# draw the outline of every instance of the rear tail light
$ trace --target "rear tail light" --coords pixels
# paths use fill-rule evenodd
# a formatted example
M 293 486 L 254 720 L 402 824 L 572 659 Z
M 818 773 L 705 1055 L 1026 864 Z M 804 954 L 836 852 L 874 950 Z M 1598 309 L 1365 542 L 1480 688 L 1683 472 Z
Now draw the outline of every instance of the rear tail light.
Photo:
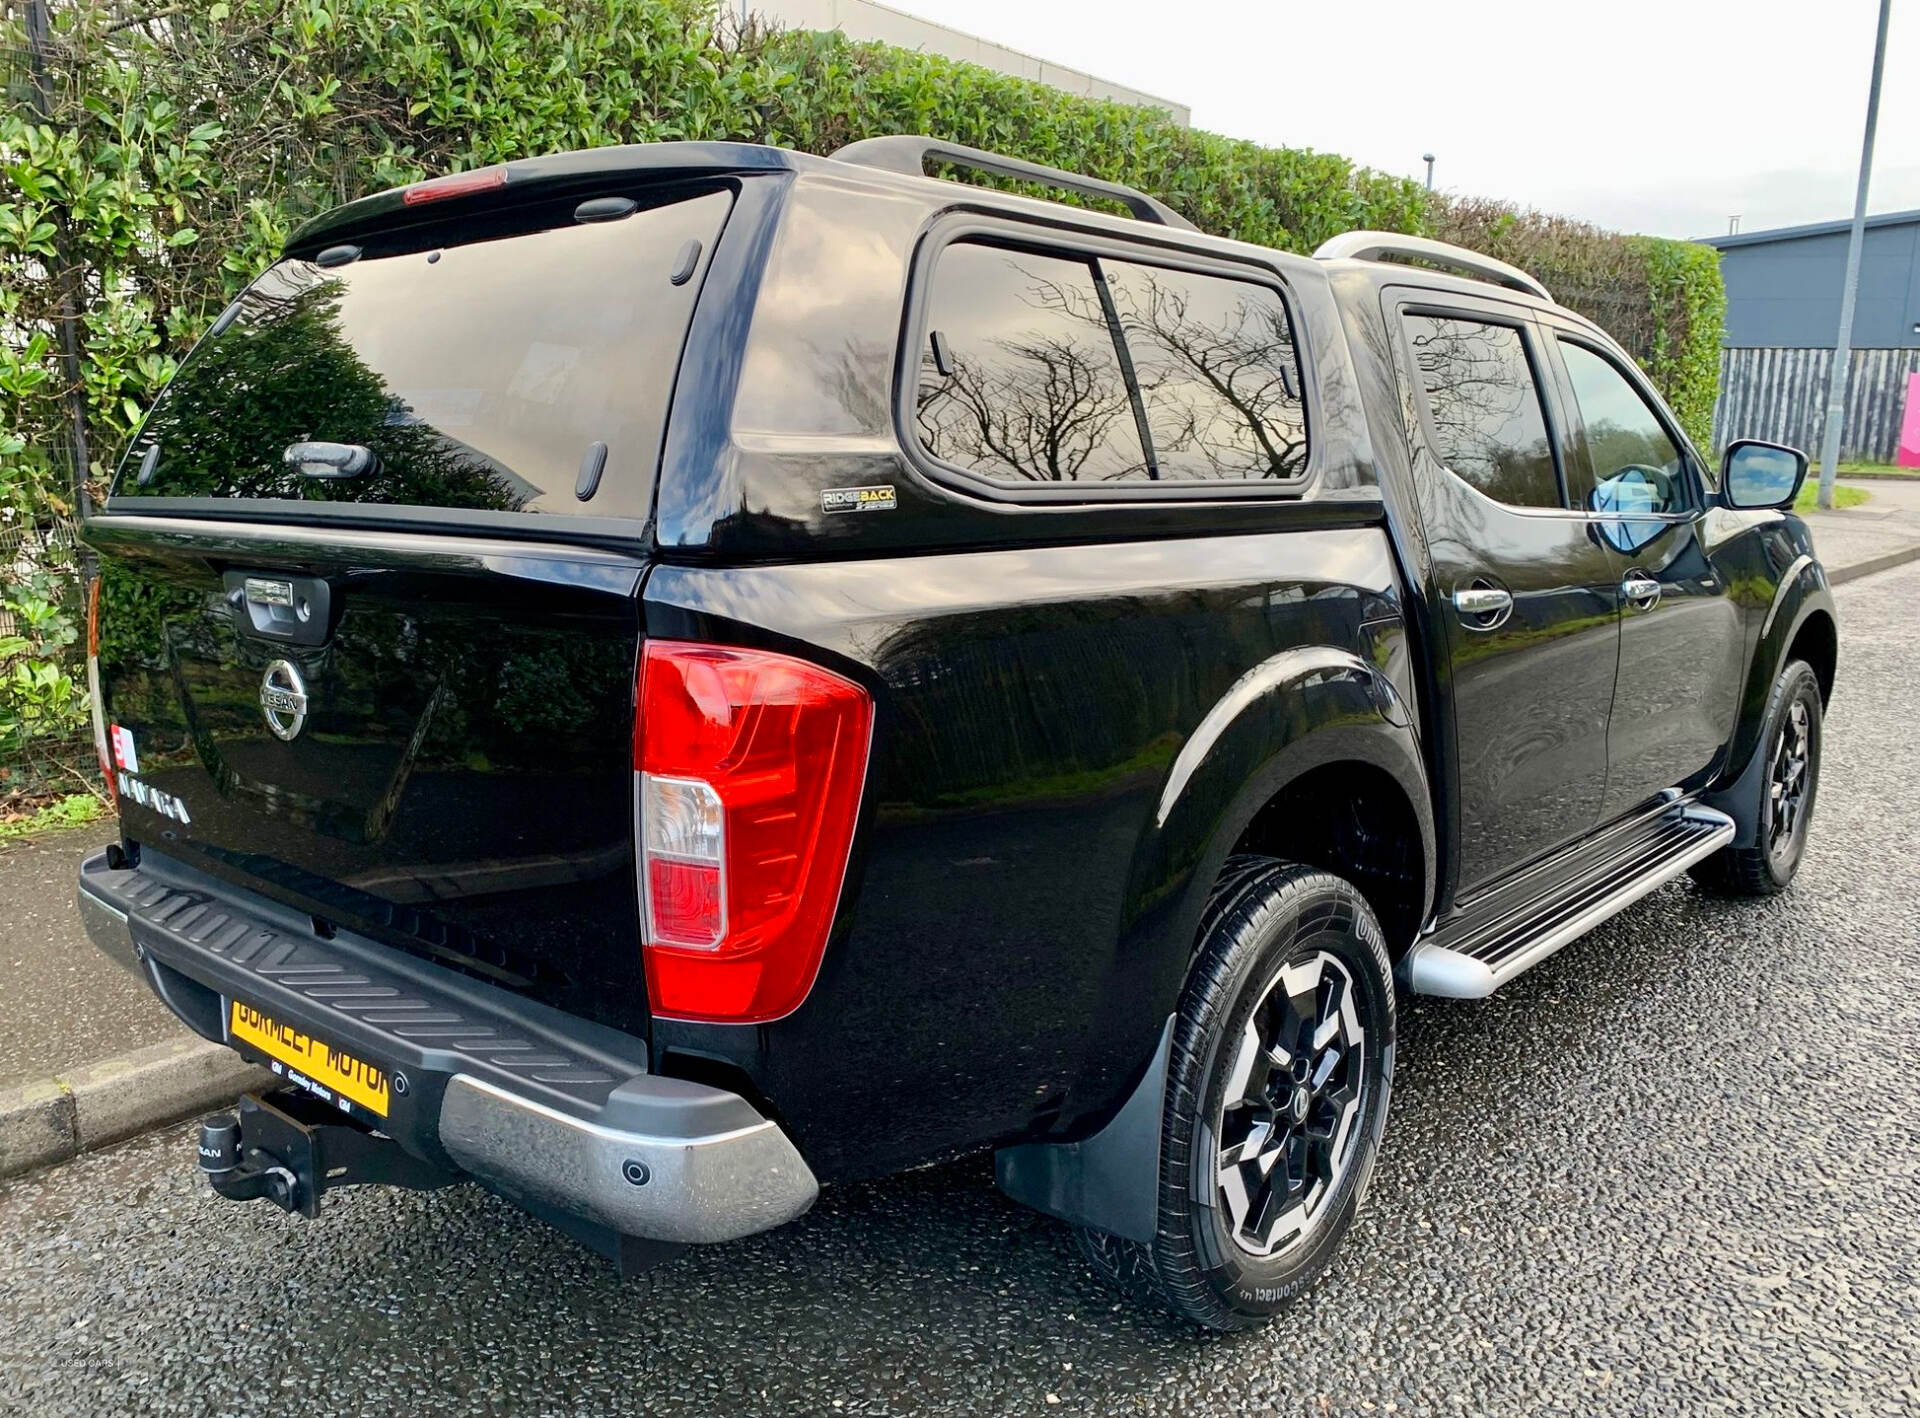
M 840 893 L 865 779 L 872 705 L 863 687 L 817 666 L 773 653 L 649 640 L 641 664 L 635 744 L 644 949 L 653 1012 L 688 1019 L 754 1023 L 779 1018 L 799 1006 L 815 980 Z
M 409 206 L 463 196 L 504 187 L 507 181 L 506 169 L 500 165 L 426 180 L 404 188 L 401 193 L 403 204 Z
M 86 638 L 86 662 L 90 712 L 96 755 L 105 784 L 109 801 L 117 808 L 117 796 L 107 721 L 101 691 L 101 679 L 98 660 L 99 648 L 99 624 L 100 578 L 97 573 L 89 583 L 87 593 Z

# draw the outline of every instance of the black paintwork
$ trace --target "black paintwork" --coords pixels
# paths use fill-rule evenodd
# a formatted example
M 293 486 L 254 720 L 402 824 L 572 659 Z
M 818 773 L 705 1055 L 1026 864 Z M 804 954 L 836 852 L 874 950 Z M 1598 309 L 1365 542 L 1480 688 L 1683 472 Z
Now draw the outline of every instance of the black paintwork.
M 606 1023 L 643 1034 L 649 1019 L 635 938 L 629 747 L 640 560 L 594 550 L 404 534 L 256 528 L 109 515 L 88 529 L 101 560 L 101 667 L 111 719 L 133 733 L 141 781 L 187 805 L 186 823 L 120 795 L 126 838 L 323 918 Z M 229 568 L 326 579 L 333 618 L 323 645 L 300 646 L 255 634 L 245 607 L 230 602 L 223 574 Z M 284 658 L 302 674 L 309 695 L 308 724 L 291 743 L 268 732 L 257 693 L 267 665 Z
M 1176 1001 L 1208 884 L 1260 810 L 1312 769 L 1358 765 L 1403 797 L 1414 921 L 1452 917 L 1507 872 L 1611 821 L 1663 787 L 1736 793 L 1782 656 L 1832 644 L 1832 605 L 1803 525 L 1789 514 L 1720 509 L 1700 468 L 1691 508 L 1630 559 L 1603 543 L 1583 510 L 1578 431 L 1550 356 L 1538 366 L 1569 508 L 1517 513 L 1472 492 L 1434 457 L 1397 337 L 1397 305 L 1508 312 L 1541 346 L 1559 323 L 1605 339 L 1546 302 L 1435 272 L 1303 258 L 1016 196 L 734 145 L 661 145 L 513 164 L 505 191 L 421 209 L 436 220 L 521 200 L 580 202 L 646 182 L 727 179 L 736 195 L 688 327 L 648 520 L 232 501 L 219 507 L 161 498 L 113 499 L 88 529 L 105 569 L 102 658 L 110 717 L 141 738 L 144 778 L 192 807 L 191 827 L 123 800 L 125 838 L 296 907 L 649 1039 L 655 1068 L 732 1082 L 782 1121 L 823 1180 L 885 1170 L 989 1142 L 1084 1135 L 1121 1105 Z M 1304 370 L 1311 457 L 1300 486 L 1022 502 L 944 476 L 909 432 L 931 253 L 958 235 L 1244 275 L 1284 293 Z M 877 704 L 868 784 L 839 914 L 813 994 L 787 1019 L 750 1029 L 648 1018 L 636 934 L 629 746 L 635 657 L 642 634 L 768 647 L 818 660 L 866 685 Z M 325 578 L 336 618 L 322 646 L 271 646 L 242 632 L 220 592 L 235 568 Z M 292 745 L 267 735 L 254 696 L 266 661 L 283 654 L 307 672 L 316 719 Z M 425 218 L 384 195 L 321 218 L 295 238 L 302 253 Z M 1476 575 L 1513 590 L 1517 607 L 1499 632 L 1466 629 L 1449 597 Z M 881 486 L 895 494 L 883 512 L 827 511 L 824 490 Z M 1624 609 L 1619 584 L 1631 567 L 1663 583 L 1653 612 Z M 1347 810 L 1333 775 L 1305 814 L 1334 822 Z

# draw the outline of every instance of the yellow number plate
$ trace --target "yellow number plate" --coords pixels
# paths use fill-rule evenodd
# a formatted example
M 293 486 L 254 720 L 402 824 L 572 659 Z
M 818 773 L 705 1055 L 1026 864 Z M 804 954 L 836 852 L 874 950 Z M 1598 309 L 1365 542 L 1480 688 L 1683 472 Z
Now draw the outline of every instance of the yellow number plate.
M 389 1108 L 389 1079 L 385 1072 L 290 1025 L 278 1021 L 255 1007 L 235 999 L 231 1004 L 230 1034 L 233 1039 L 247 1043 L 293 1070 L 304 1081 L 335 1093 L 385 1118 Z

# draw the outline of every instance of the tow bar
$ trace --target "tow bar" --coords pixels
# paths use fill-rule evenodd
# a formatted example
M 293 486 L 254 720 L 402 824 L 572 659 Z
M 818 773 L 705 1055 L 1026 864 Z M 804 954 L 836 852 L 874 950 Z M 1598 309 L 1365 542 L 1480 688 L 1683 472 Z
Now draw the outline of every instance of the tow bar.
M 412 1156 L 391 1139 L 356 1124 L 302 1090 L 283 1088 L 264 1093 L 250 1093 L 239 1099 L 238 1114 L 217 1115 L 201 1121 L 197 1161 L 216 1193 L 233 1200 L 267 1199 L 288 1212 L 317 1218 L 322 1194 L 337 1187 L 379 1183 L 417 1190 L 433 1190 L 459 1180 L 454 1174 Z

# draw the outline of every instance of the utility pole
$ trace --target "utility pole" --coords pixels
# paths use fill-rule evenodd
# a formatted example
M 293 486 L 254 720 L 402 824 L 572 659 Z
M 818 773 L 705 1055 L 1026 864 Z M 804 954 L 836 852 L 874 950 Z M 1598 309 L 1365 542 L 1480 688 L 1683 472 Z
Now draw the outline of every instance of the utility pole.
M 1878 111 L 1891 6 L 1891 0 L 1880 0 L 1876 41 L 1856 195 L 1844 280 L 1839 329 L 1829 380 L 1827 414 L 1820 460 L 1819 507 L 1831 510 L 1845 417 L 1845 399 L 1850 363 L 1852 333 Z
M 1426 190 L 1432 192 L 1434 183 L 1434 171 L 1435 155 L 1430 152 L 1423 154 L 1423 160 L 1426 165 L 1426 177 L 1425 182 Z

